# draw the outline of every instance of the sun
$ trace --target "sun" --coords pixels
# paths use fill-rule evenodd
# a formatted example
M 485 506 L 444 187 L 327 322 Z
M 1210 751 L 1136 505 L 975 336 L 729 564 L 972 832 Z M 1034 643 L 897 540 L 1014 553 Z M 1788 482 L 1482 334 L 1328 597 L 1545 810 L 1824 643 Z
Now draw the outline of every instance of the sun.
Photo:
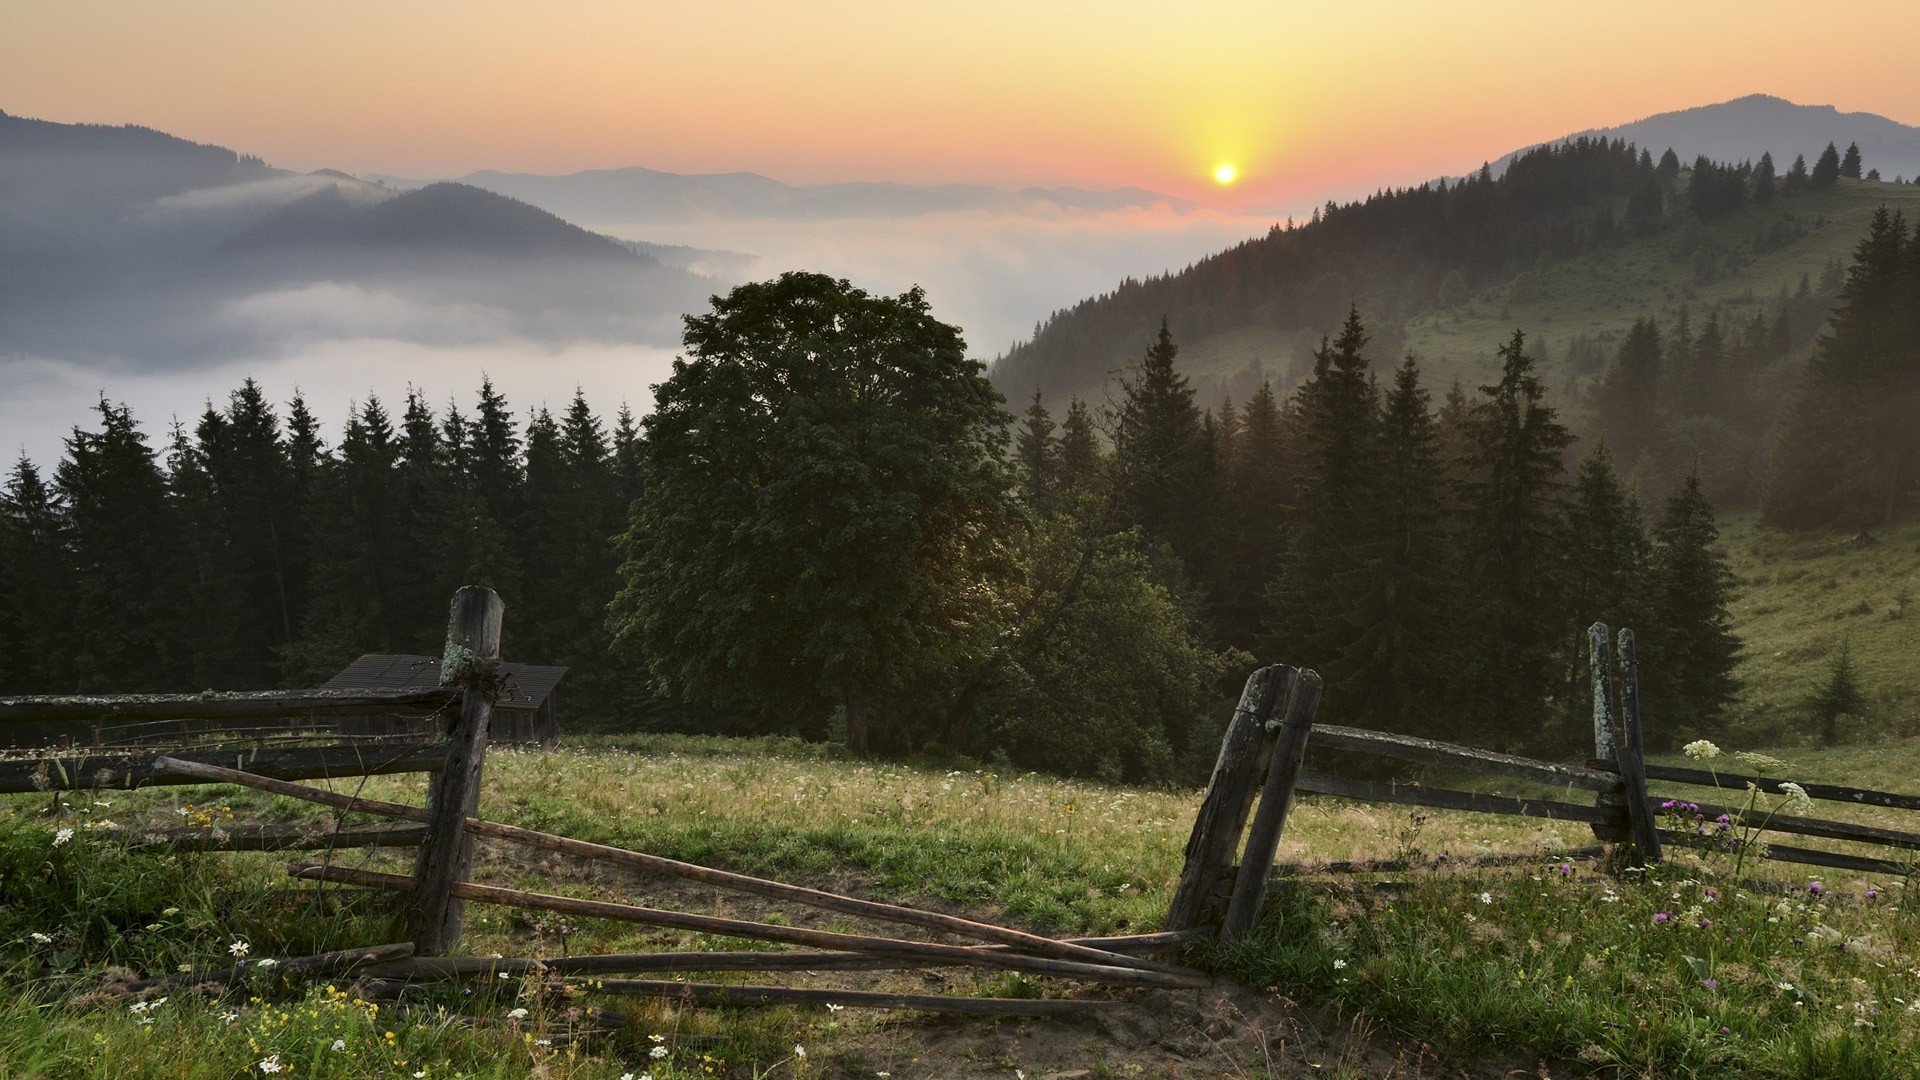
M 1221 163 L 1213 170 L 1213 176 L 1217 183 L 1224 185 L 1232 184 L 1237 178 L 1237 170 L 1235 166 L 1229 163 Z

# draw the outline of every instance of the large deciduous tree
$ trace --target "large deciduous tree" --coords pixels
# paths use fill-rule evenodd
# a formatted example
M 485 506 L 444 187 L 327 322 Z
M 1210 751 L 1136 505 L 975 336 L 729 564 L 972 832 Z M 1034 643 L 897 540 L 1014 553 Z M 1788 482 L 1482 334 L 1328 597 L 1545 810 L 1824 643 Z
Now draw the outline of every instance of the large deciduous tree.
M 658 390 L 642 444 L 646 482 L 620 543 L 622 584 L 610 616 L 617 640 L 669 690 L 712 708 L 843 707 L 849 747 L 900 746 L 914 708 L 924 708 L 931 688 L 992 630 L 990 582 L 1000 570 L 1011 480 L 1003 462 L 1009 417 L 978 362 L 967 359 L 959 330 L 932 317 L 921 290 L 880 298 L 824 275 L 790 272 L 773 281 L 740 286 L 686 323 L 686 354 Z

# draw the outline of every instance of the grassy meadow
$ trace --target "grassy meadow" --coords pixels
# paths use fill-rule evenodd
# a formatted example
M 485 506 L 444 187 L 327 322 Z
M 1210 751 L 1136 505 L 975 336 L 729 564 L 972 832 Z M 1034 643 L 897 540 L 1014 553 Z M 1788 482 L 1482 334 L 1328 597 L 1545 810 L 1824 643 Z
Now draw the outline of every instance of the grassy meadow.
M 1540 857 L 1514 868 L 1421 871 L 1382 891 L 1369 880 L 1304 875 L 1279 889 L 1254 936 L 1198 958 L 1276 1003 L 1303 1001 L 1365 1018 L 1379 1038 L 1429 1043 L 1464 1061 L 1486 1053 L 1540 1055 L 1569 1070 L 1645 1076 L 1908 1076 L 1920 1046 L 1920 913 L 1895 882 L 1762 866 L 1775 887 L 1735 885 L 1728 856 L 1612 873 L 1553 853 L 1592 841 L 1582 828 L 1510 818 L 1386 808 L 1309 795 L 1297 806 L 1280 853 L 1283 862 L 1535 851 Z M 318 820 L 308 804 L 227 789 L 179 788 L 69 796 L 52 817 L 47 796 L 13 797 L 1 853 L 0 947 L 9 991 L 0 1007 L 0 1076 L 114 1077 L 363 1076 L 697 1077 L 1018 1075 L 1021 1059 L 957 1062 L 936 1052 L 948 1025 L 896 1015 L 797 1007 L 727 1014 L 624 999 L 543 999 L 514 980 L 386 1002 L 358 1001 L 347 981 L 276 992 L 270 968 L 250 995 L 222 1003 L 180 992 L 144 1011 L 100 988 L 120 967 L 146 974 L 225 967 L 237 946 L 257 960 L 398 938 L 388 897 L 290 882 L 286 854 L 171 855 L 123 849 L 98 824 Z M 982 771 L 845 761 L 815 745 L 645 736 L 550 752 L 499 751 L 490 757 L 483 816 L 589 839 L 1062 933 L 1115 933 L 1158 928 L 1199 793 L 1131 789 Z M 491 883 L 841 929 L 855 924 L 669 881 L 597 870 L 489 844 L 475 878 Z M 466 952 L 512 956 L 746 946 L 669 931 L 470 906 Z M 1920 753 L 1905 743 L 1796 755 L 1794 776 L 1898 784 Z M 1031 995 L 1069 992 L 1017 976 L 965 971 L 887 976 L 931 992 Z M 628 1013 L 634 1024 L 616 1036 L 574 1040 L 583 1009 L 596 1003 Z M 1217 1076 L 1171 1056 L 1104 1075 Z M 422 777 L 368 780 L 367 795 L 418 802 Z M 336 862 L 405 872 L 411 854 L 354 852 Z M 1288 1075 L 1254 1059 L 1244 1075 Z

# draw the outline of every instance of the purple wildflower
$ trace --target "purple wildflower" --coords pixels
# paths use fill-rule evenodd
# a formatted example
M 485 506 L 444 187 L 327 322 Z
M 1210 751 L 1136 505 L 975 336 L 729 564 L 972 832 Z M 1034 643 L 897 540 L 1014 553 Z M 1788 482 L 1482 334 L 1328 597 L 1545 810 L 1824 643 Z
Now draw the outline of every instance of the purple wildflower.
M 1822 883 L 1816 880 L 1809 883 L 1806 890 L 1809 894 L 1817 896 L 1823 893 L 1824 887 Z
M 1669 922 L 1673 917 L 1671 911 L 1663 910 L 1655 913 L 1652 920 L 1655 924 L 1659 924 Z
M 1703 986 L 1710 992 L 1717 991 L 1719 984 L 1716 979 L 1709 978 L 1704 981 Z

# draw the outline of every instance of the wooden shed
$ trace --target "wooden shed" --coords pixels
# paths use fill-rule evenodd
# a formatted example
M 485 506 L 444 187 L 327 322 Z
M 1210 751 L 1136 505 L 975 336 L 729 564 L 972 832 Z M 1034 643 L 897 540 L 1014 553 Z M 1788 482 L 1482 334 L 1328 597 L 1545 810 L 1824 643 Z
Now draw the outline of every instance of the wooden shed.
M 504 662 L 502 694 L 494 706 L 489 739 L 495 743 L 550 746 L 557 742 L 556 704 L 557 686 L 568 668 Z M 364 654 L 322 685 L 326 689 L 429 689 L 440 685 L 440 657 L 397 654 Z M 340 731 L 350 734 L 407 734 L 406 722 L 387 716 L 342 718 Z

